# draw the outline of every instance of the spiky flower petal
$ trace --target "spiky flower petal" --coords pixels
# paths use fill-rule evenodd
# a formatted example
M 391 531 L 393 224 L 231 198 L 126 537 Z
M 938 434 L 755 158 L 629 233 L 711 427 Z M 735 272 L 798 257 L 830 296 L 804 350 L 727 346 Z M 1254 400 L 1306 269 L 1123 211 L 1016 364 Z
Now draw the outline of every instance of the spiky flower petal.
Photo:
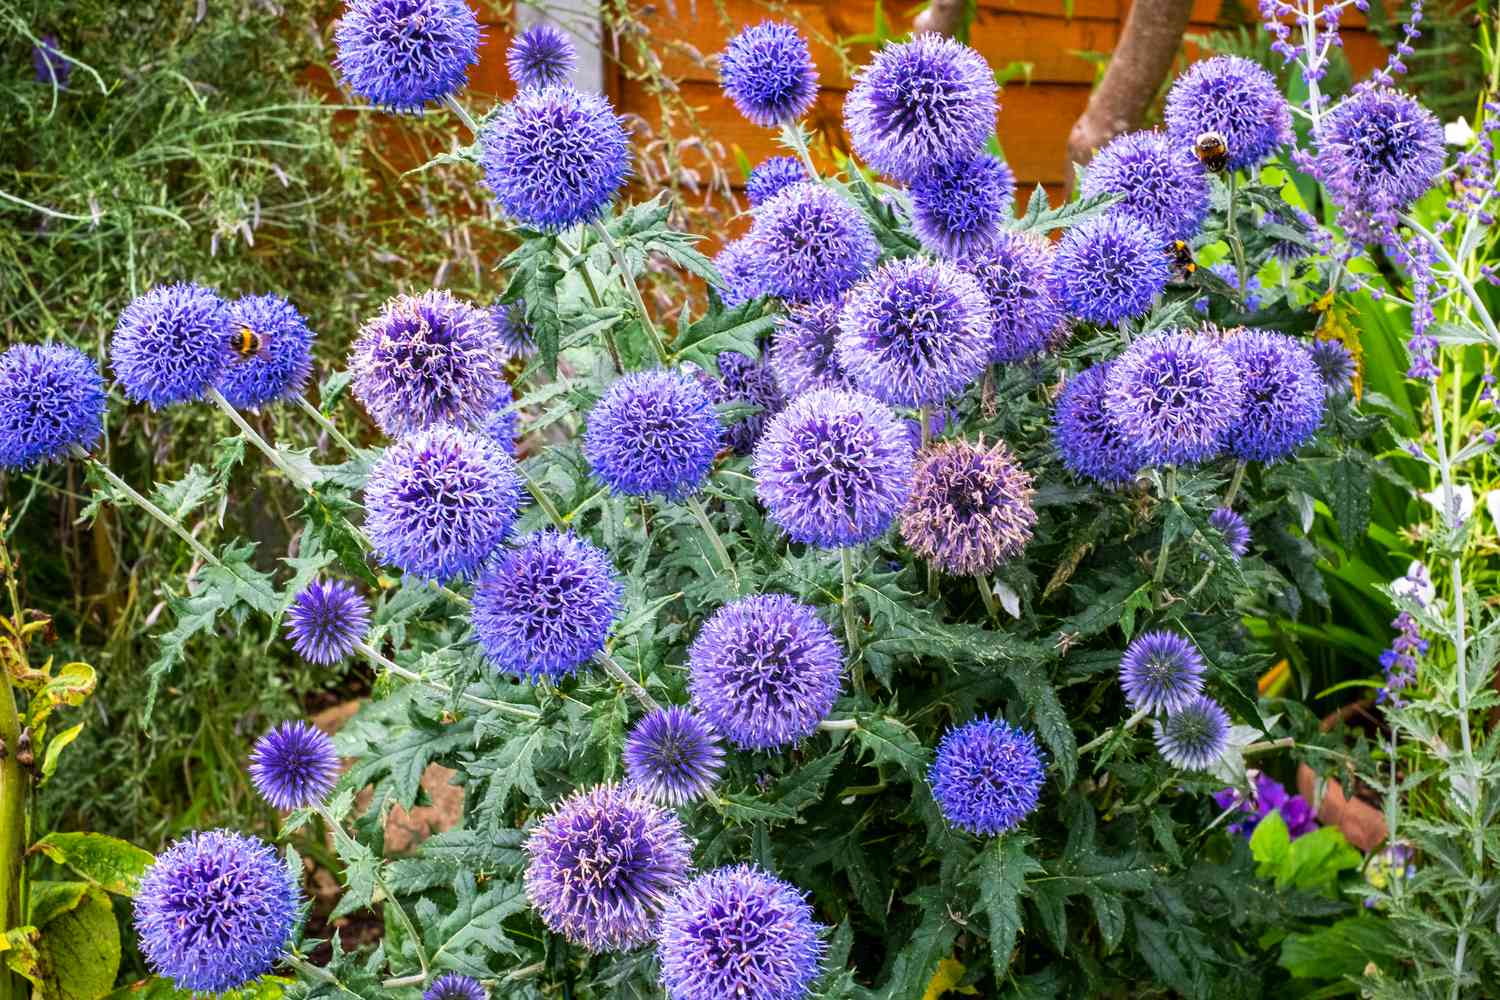
M 909 186 L 912 201 L 914 228 L 923 245 L 933 252 L 956 258 L 982 251 L 1000 235 L 1002 228 L 1012 217 L 1016 182 L 1014 174 L 1006 162 L 986 152 L 970 159 L 957 160 L 919 175 Z
M 481 31 L 477 17 L 465 0 L 350 0 L 344 15 L 335 28 L 336 66 L 346 86 L 375 105 L 398 111 L 420 111 L 424 106 L 455 94 L 466 82 L 469 67 L 477 62 Z
M 1142 634 L 1132 641 L 1121 658 L 1119 670 L 1122 689 L 1130 708 L 1155 713 L 1177 710 L 1202 692 L 1205 664 L 1201 654 L 1191 642 L 1175 632 L 1158 630 Z
M 1323 381 L 1327 395 L 1334 396 L 1350 391 L 1357 372 L 1357 366 L 1352 354 L 1343 342 L 1334 339 L 1320 338 L 1313 341 L 1309 348 L 1310 356 Z
M 1068 381 L 1055 406 L 1053 438 L 1064 464 L 1076 475 L 1090 479 L 1103 485 L 1118 485 L 1130 482 L 1147 462 L 1133 442 L 1126 437 L 1110 415 L 1106 402 L 1108 382 L 1113 362 L 1103 362 L 1079 372 Z
M 1193 151 L 1159 131 L 1138 131 L 1118 136 L 1105 145 L 1089 163 L 1080 190 L 1083 197 L 1111 194 L 1122 196 L 1110 210 L 1129 215 L 1150 226 L 1168 240 L 1189 239 L 1200 229 L 1208 213 L 1210 201 L 1208 177 L 1196 160 Z
M 656 802 L 675 807 L 700 798 L 714 787 L 724 766 L 724 753 L 712 729 L 686 708 L 676 705 L 653 711 L 642 718 L 626 737 L 623 753 L 625 771 L 631 783 Z
M 810 180 L 806 168 L 798 158 L 790 156 L 772 156 L 763 161 L 751 171 L 745 186 L 746 195 L 752 207 L 757 207 L 791 184 Z
M 1445 161 L 1443 126 L 1437 117 L 1413 97 L 1396 90 L 1368 87 L 1357 89 L 1322 119 L 1317 135 L 1316 174 L 1340 205 L 1369 215 L 1403 210 L 1431 188 Z
M 1182 770 L 1209 770 L 1222 756 L 1227 747 L 1231 722 L 1225 710 L 1210 698 L 1201 695 L 1192 699 L 1154 724 L 1156 746 L 1165 760 Z
M 767 282 L 762 262 L 757 256 L 747 237 L 725 244 L 713 259 L 713 263 L 722 281 L 717 289 L 725 306 L 732 308 L 768 293 Z
M 332 741 L 327 735 L 306 722 L 288 721 L 272 729 L 257 741 L 251 753 L 249 772 L 256 789 L 275 808 L 286 812 L 320 803 L 333 787 L 338 774 L 339 758 Z
M 1110 366 L 1104 405 L 1123 436 L 1134 444 L 1147 464 L 1160 465 L 1202 461 L 1219 454 L 1224 436 L 1240 417 L 1244 401 L 1243 381 L 1235 361 L 1211 335 L 1169 330 L 1139 338 Z
M 285 299 L 276 294 L 243 297 L 230 304 L 231 342 L 235 353 L 217 378 L 217 388 L 234 407 L 245 409 L 258 409 L 271 403 L 300 396 L 311 373 L 311 346 L 314 336 L 301 313 Z
M 549 24 L 538 22 L 516 36 L 507 50 L 506 60 L 509 74 L 518 89 L 568 85 L 577 63 L 577 53 L 572 41 L 564 32 Z
M 16 344 L 0 354 L 0 468 L 27 468 L 41 461 L 53 461 L 66 457 L 74 446 L 91 449 L 102 436 L 107 397 L 97 363 L 77 349 L 63 345 Z
M 230 314 L 227 304 L 213 291 L 193 283 L 157 285 L 132 301 L 121 314 L 109 347 L 113 372 L 130 400 L 145 402 L 158 409 L 172 404 L 197 400 L 207 392 L 230 359 Z
M 1212 512 L 1209 519 L 1209 525 L 1220 533 L 1223 543 L 1229 550 L 1235 559 L 1242 558 L 1248 550 L 1250 535 L 1249 529 L 1243 518 L 1229 507 L 1219 507 Z
M 1037 519 L 1031 500 L 1035 493 L 1030 476 L 1001 442 L 988 449 L 960 440 L 940 443 L 919 454 L 912 493 L 901 520 L 901 534 L 914 554 L 952 575 L 987 575 L 1003 562 L 1020 555 L 1032 535 Z
M 1236 331 L 1224 341 L 1224 349 L 1237 365 L 1244 389 L 1242 408 L 1238 419 L 1224 432 L 1222 442 L 1224 449 L 1240 459 L 1270 463 L 1287 457 L 1314 435 L 1322 422 L 1326 388 L 1310 355 L 1301 342 L 1283 334 L 1257 330 Z
M 512 360 L 526 360 L 533 356 L 537 349 L 534 327 L 527 319 L 527 308 L 525 300 L 518 300 L 508 303 L 498 302 L 489 307 L 488 312 L 494 334 L 499 344 Z
M 1165 250 L 1166 239 L 1158 232 L 1128 214 L 1105 213 L 1068 230 L 1059 242 L 1054 260 L 1065 307 L 1072 317 L 1102 325 L 1112 325 L 1144 314 L 1170 280 L 1169 258 Z
M 348 655 L 365 635 L 369 622 L 369 607 L 354 586 L 346 581 L 317 579 L 313 581 L 293 599 L 284 616 L 287 631 L 297 653 L 310 662 L 320 664 L 331 664 Z
M 812 105 L 817 95 L 818 73 L 812 61 L 806 40 L 794 26 L 782 22 L 767 21 L 744 29 L 732 38 L 720 57 L 720 82 L 725 93 L 748 120 L 760 126 L 773 127 L 800 119 Z
M 1190 151 L 1201 134 L 1213 132 L 1225 138 L 1228 149 L 1228 169 L 1240 170 L 1263 162 L 1292 139 L 1291 110 L 1273 76 L 1259 64 L 1241 56 L 1223 55 L 1196 62 L 1177 78 L 1167 96 L 1164 112 L 1168 135 L 1175 146 Z
M 1045 759 L 1032 733 L 1004 722 L 983 716 L 948 731 L 940 744 L 928 775 L 933 795 L 948 823 L 980 836 L 991 836 L 1006 832 L 1021 823 L 1037 806 L 1045 779 Z
M 714 400 L 719 403 L 739 403 L 761 407 L 758 412 L 730 420 L 725 433 L 725 441 L 739 456 L 751 453 L 771 418 L 782 409 L 786 400 L 765 353 L 753 360 L 738 352 L 725 351 L 716 358 L 721 378 L 714 381 Z
M 628 373 L 615 381 L 589 414 L 584 450 L 594 474 L 617 494 L 640 496 L 659 494 L 671 500 L 680 500 L 698 491 L 707 478 L 725 436 L 708 393 L 694 377 L 675 369 Z
M 748 235 L 746 251 L 759 260 L 765 291 L 793 301 L 811 301 L 839 297 L 874 265 L 880 250 L 867 223 L 855 207 L 826 186 L 810 182 L 791 184 L 756 209 L 754 222 Z
M 770 363 L 786 398 L 792 399 L 815 389 L 854 389 L 852 381 L 838 363 L 835 347 L 843 304 L 841 298 L 819 302 L 791 304 L 778 318 L 770 353 Z
M 1001 363 L 1019 362 L 1046 349 L 1066 322 L 1062 299 L 1062 289 L 1056 273 L 1053 246 L 1041 237 L 1003 229 L 986 247 L 959 260 L 959 266 L 975 278 L 990 304 L 992 317 L 990 361 Z
M 423 994 L 422 1000 L 487 1000 L 487 992 L 480 982 L 470 977 L 457 973 L 446 973 L 436 978 Z

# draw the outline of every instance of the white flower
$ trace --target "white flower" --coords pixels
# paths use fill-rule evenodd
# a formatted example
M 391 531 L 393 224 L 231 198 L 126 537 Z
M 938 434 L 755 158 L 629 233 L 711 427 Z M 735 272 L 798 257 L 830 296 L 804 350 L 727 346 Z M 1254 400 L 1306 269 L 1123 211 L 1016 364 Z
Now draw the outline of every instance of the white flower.
M 1420 605 L 1425 606 L 1431 602 L 1435 596 L 1435 589 L 1431 581 L 1428 570 L 1421 561 L 1412 561 L 1405 576 L 1392 582 L 1391 590 L 1394 595 L 1413 598 Z
M 1464 117 L 1461 116 L 1454 121 L 1444 124 L 1444 139 L 1447 144 L 1461 147 L 1470 145 L 1476 138 L 1475 133 Z
M 1441 486 L 1431 491 L 1421 494 L 1422 498 L 1437 508 L 1447 522 L 1453 525 L 1464 523 L 1472 516 L 1475 506 L 1475 497 L 1470 485 L 1463 484 L 1452 487 L 1451 506 L 1447 503 L 1446 490 Z
M 1500 490 L 1492 490 L 1485 495 L 1484 502 L 1491 518 L 1495 522 L 1497 529 L 1500 529 Z

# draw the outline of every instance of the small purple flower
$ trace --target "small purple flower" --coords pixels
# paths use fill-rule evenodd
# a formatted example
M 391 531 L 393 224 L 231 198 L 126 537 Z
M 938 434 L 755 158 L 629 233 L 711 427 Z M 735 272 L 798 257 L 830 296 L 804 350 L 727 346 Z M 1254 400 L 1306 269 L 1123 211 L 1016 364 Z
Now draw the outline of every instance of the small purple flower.
M 1223 261 L 1212 265 L 1207 269 L 1223 280 L 1237 293 L 1242 294 L 1243 302 L 1236 301 L 1233 307 L 1235 311 L 1254 313 L 1260 309 L 1264 290 L 1259 278 L 1253 273 L 1248 273 L 1244 289 L 1239 288 L 1238 272 L 1235 263 L 1228 261 Z M 1208 315 L 1215 300 L 1213 296 L 1204 296 L 1194 301 L 1194 309 L 1201 315 Z
M 928 774 L 933 796 L 949 824 L 980 836 L 995 836 L 1017 827 L 1037 806 L 1046 777 L 1044 756 L 1031 733 L 1002 721 L 983 716 L 946 732 Z
M 1244 461 L 1274 462 L 1290 455 L 1315 434 L 1322 421 L 1326 388 L 1307 349 L 1298 341 L 1284 334 L 1248 329 L 1228 336 L 1223 346 L 1238 368 L 1243 386 L 1243 404 L 1239 417 L 1223 432 L 1222 448 Z
M 276 809 L 287 811 L 311 806 L 321 802 L 333 787 L 338 775 L 339 758 L 332 741 L 327 735 L 305 721 L 283 723 L 269 731 L 255 744 L 250 757 L 249 773 L 257 791 Z
M 911 497 L 901 519 L 901 534 L 916 556 L 928 560 L 945 573 L 964 576 L 989 574 L 1000 564 L 1019 555 L 1030 540 L 1038 518 L 1031 504 L 1035 494 L 1032 477 L 1022 468 L 1002 442 L 986 449 L 961 440 L 939 444 L 919 454 Z
M 778 318 L 770 352 L 770 364 L 786 397 L 791 400 L 813 389 L 854 389 L 852 381 L 839 365 L 835 348 L 843 302 L 837 299 L 819 302 L 791 304 Z
M 1252 795 L 1247 799 L 1235 788 L 1226 788 L 1212 795 L 1221 810 L 1236 807 L 1246 818 L 1230 823 L 1228 832 L 1250 838 L 1260 821 L 1272 812 L 1279 812 L 1287 827 L 1290 838 L 1294 840 L 1317 829 L 1318 823 L 1310 805 L 1301 795 L 1289 795 L 1283 785 L 1261 772 L 1255 771 L 1253 775 Z
M 670 1000 L 804 1000 L 818 976 L 826 947 L 810 906 L 796 887 L 750 864 L 716 869 L 695 878 L 670 902 L 662 916 L 658 953 L 662 983 Z
M 764 354 L 752 360 L 737 352 L 729 351 L 718 354 L 717 363 L 722 378 L 714 382 L 716 401 L 722 403 L 745 403 L 761 407 L 759 412 L 733 419 L 727 426 L 725 441 L 739 455 L 751 454 L 770 419 L 784 407 L 786 401 L 768 359 Z
M 69 455 L 74 446 L 90 450 L 102 436 L 107 397 L 97 362 L 77 349 L 63 345 L 17 344 L 0 353 L 0 468 L 26 469 L 39 462 L 59 460 Z
M 1154 723 L 1156 745 L 1163 758 L 1174 766 L 1184 770 L 1209 770 L 1222 756 L 1228 745 L 1230 720 L 1224 709 L 1207 696 L 1199 695 L 1167 714 L 1165 719 Z
M 751 171 L 745 186 L 746 194 L 751 206 L 756 208 L 790 185 L 810 180 L 806 168 L 798 158 L 790 156 L 772 156 L 763 161 Z
M 1250 539 L 1249 529 L 1242 517 L 1229 507 L 1218 507 L 1211 513 L 1208 524 L 1220 533 L 1223 543 L 1237 561 L 1247 553 Z
M 1290 108 L 1271 74 L 1254 61 L 1238 56 L 1224 55 L 1193 63 L 1176 81 L 1167 95 L 1164 116 L 1169 138 L 1179 149 L 1192 150 L 1199 135 L 1212 132 L 1224 137 L 1228 148 L 1228 169 L 1239 170 L 1263 162 L 1292 139 Z
M 1382 652 L 1379 659 L 1386 681 L 1377 693 L 1377 703 L 1403 707 L 1406 700 L 1397 693 L 1416 682 L 1419 660 L 1428 651 L 1429 643 L 1422 636 L 1419 624 L 1410 612 L 1402 610 L 1390 624 L 1398 631 L 1390 647 Z M 1420 563 L 1414 563 L 1413 568 L 1418 571 L 1414 577 L 1410 573 L 1403 581 L 1409 581 L 1409 590 L 1431 586 Z M 1398 581 L 1393 590 L 1404 582 Z
M 57 36 L 45 33 L 33 47 L 32 59 L 36 82 L 65 89 L 68 85 L 73 69 L 72 63 L 62 55 Z
M 154 409 L 199 399 L 209 390 L 230 358 L 230 316 L 227 304 L 213 291 L 193 283 L 157 285 L 131 302 L 121 314 L 110 345 L 111 365 L 129 400 L 149 403 Z
M 477 17 L 465 0 L 349 0 L 345 14 L 336 26 L 334 38 L 337 49 L 335 64 L 345 84 L 355 93 L 376 105 L 396 111 L 419 111 L 426 105 L 454 95 L 466 83 L 469 67 L 477 63 L 481 31 Z
M 488 414 L 478 422 L 478 430 L 490 439 L 507 455 L 514 455 L 519 434 L 520 415 L 514 407 L 515 401 L 513 392 L 508 383 L 502 383 L 504 388 L 494 402 Z
M 1040 237 L 1004 229 L 983 249 L 962 259 L 958 266 L 976 279 L 990 304 L 993 318 L 990 361 L 998 363 L 1020 362 L 1046 349 L 1065 324 L 1061 285 L 1056 275 L 1052 245 Z
M 624 767 L 630 782 L 653 800 L 675 808 L 704 796 L 716 785 L 724 766 L 725 755 L 712 729 L 688 709 L 675 705 L 653 711 L 640 720 L 627 736 L 623 751 Z
M 487 1000 L 487 992 L 480 982 L 470 977 L 457 973 L 446 973 L 436 978 L 423 994 L 422 1000 Z
M 1053 439 L 1065 466 L 1076 475 L 1090 479 L 1102 485 L 1113 486 L 1131 482 L 1147 463 L 1137 447 L 1126 438 L 1110 416 L 1106 403 L 1108 382 L 1113 362 L 1102 362 L 1080 372 L 1067 381 L 1055 407 Z
M 1205 664 L 1201 654 L 1192 643 L 1177 633 L 1166 631 L 1153 631 L 1142 634 L 1130 643 L 1121 659 L 1119 669 L 1121 686 L 1128 703 L 1133 710 L 1154 713 L 1176 711 L 1202 693 Z
M 756 254 L 747 237 L 726 243 L 712 261 L 721 279 L 718 290 L 725 307 L 732 308 L 768 293 L 767 282 L 762 262 Z
M 526 360 L 535 355 L 537 348 L 534 328 L 526 317 L 527 308 L 524 299 L 508 303 L 497 302 L 489 307 L 488 313 L 494 334 L 499 344 L 512 360 Z
M 914 228 L 924 247 L 935 253 L 957 258 L 983 251 L 1000 235 L 1002 227 L 1012 219 L 1016 182 L 1014 174 L 1007 163 L 986 152 L 971 159 L 954 161 L 921 174 L 910 182 Z
M 231 340 L 235 355 L 220 373 L 216 386 L 233 407 L 244 409 L 255 409 L 300 395 L 311 372 L 311 346 L 314 335 L 300 312 L 285 299 L 276 294 L 243 297 L 230 304 Z
M 744 598 L 723 607 L 705 622 L 689 650 L 689 689 L 694 706 L 704 719 L 736 745 L 746 749 L 765 750 L 787 746 L 812 734 L 827 715 L 839 693 L 843 670 L 843 649 L 813 609 L 783 594 L 764 594 Z
M 517 89 L 538 88 L 568 85 L 577 64 L 577 54 L 572 40 L 563 32 L 550 24 L 536 23 L 515 37 L 508 49 L 506 57 L 508 72 Z
M 1055 272 L 1059 278 L 1063 303 L 1070 316 L 1100 325 L 1112 325 L 1144 314 L 1170 281 L 1170 267 L 1163 237 L 1156 230 L 1122 213 L 1106 213 L 1067 230 L 1057 247 L 1054 259 Z
M 724 438 L 712 401 L 702 385 L 690 375 L 673 369 L 629 373 L 616 380 L 589 414 L 584 450 L 594 475 L 617 494 L 635 496 L 659 494 L 670 500 L 681 500 L 699 491 L 707 479 Z
M 856 208 L 829 188 L 809 181 L 790 185 L 756 209 L 745 251 L 759 262 L 765 291 L 793 301 L 811 301 L 838 297 L 865 274 L 877 259 L 880 250 L 867 223 Z
M 1201 227 L 1208 213 L 1210 201 L 1208 179 L 1191 150 L 1158 131 L 1138 131 L 1118 136 L 1105 145 L 1089 163 L 1079 191 L 1084 198 L 1111 193 L 1122 197 L 1110 210 L 1129 215 L 1164 235 L 1167 240 L 1190 239 Z
M 725 93 L 745 117 L 754 124 L 767 127 L 796 122 L 807 112 L 817 97 L 818 73 L 812 61 L 806 39 L 794 26 L 782 22 L 766 21 L 738 32 L 720 55 L 720 82 Z
M 293 599 L 285 614 L 285 624 L 294 649 L 309 662 L 326 665 L 334 663 L 348 655 L 365 636 L 369 622 L 369 608 L 352 584 L 341 580 L 326 581 L 319 579 L 312 582 Z
M 1316 174 L 1342 207 L 1371 215 L 1401 211 L 1431 188 L 1444 163 L 1444 130 L 1438 118 L 1411 96 L 1392 89 L 1365 87 L 1357 89 L 1322 119 L 1317 137 L 1318 149 L 1314 163 Z
M 593 953 L 631 950 L 654 939 L 662 910 L 687 882 L 693 848 L 677 815 L 651 802 L 637 790 L 619 785 L 601 785 L 569 796 L 532 830 L 524 846 L 530 860 L 524 878 L 527 897 L 545 927 Z
M 1342 341 L 1328 338 L 1318 338 L 1313 341 L 1309 348 L 1309 354 L 1324 384 L 1327 395 L 1331 397 L 1344 394 L 1351 390 L 1358 369 L 1353 355 Z
M 1112 364 L 1106 381 L 1105 408 L 1124 437 L 1136 446 L 1148 465 L 1173 465 L 1206 460 L 1219 454 L 1225 434 L 1239 420 L 1245 396 L 1239 366 L 1211 335 L 1169 330 L 1139 338 Z

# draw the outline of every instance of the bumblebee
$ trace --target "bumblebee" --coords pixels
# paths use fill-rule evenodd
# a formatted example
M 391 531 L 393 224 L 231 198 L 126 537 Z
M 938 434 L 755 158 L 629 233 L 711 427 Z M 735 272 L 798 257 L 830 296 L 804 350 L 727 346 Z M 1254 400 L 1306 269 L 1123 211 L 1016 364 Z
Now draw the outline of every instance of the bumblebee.
M 241 326 L 234 336 L 232 343 L 232 348 L 239 357 L 246 360 L 263 352 L 265 345 L 265 339 L 247 326 Z
M 1193 274 L 1198 269 L 1189 246 L 1184 240 L 1175 240 L 1166 249 L 1174 274 L 1174 279 L 1181 279 Z
M 1200 162 L 1208 170 L 1216 173 L 1225 170 L 1228 160 L 1229 150 L 1226 138 L 1221 133 L 1209 131 L 1199 134 L 1194 143 L 1194 152 Z

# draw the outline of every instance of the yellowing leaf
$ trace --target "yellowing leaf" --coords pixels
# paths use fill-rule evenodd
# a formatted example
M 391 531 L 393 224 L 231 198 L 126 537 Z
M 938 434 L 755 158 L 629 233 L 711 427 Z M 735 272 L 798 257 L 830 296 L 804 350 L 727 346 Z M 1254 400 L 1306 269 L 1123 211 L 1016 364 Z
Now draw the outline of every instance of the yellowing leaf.
M 954 989 L 962 979 L 966 971 L 966 967 L 954 958 L 949 957 L 941 960 L 937 969 L 929 983 L 923 996 L 923 1000 L 937 1000 L 946 995 L 976 995 L 977 991 L 972 987 Z

